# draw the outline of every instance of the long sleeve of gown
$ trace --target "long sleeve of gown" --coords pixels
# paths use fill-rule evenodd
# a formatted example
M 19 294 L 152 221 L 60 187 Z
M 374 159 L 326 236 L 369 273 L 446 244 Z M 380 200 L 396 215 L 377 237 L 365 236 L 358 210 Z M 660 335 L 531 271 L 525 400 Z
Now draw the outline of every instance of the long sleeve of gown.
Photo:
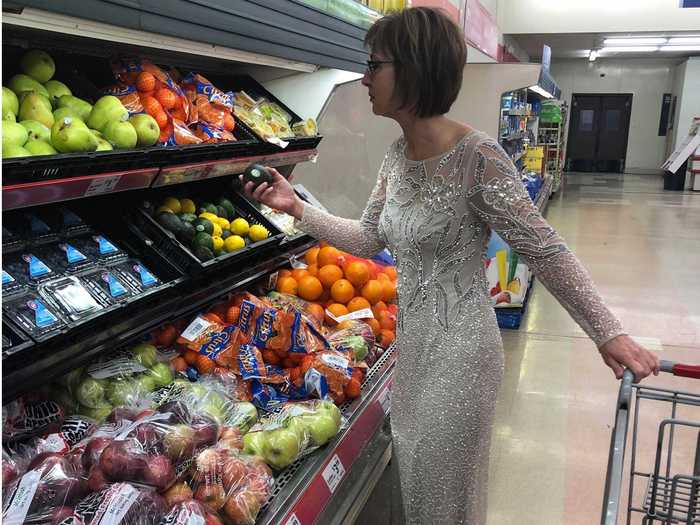
M 598 347 L 617 336 L 625 333 L 620 322 L 608 308 L 597 290 L 589 273 L 567 246 L 564 241 L 542 216 L 528 195 L 513 164 L 499 145 L 491 139 L 486 139 L 478 144 L 471 164 L 465 175 L 475 179 L 468 182 L 470 205 L 476 214 L 491 227 L 523 258 L 534 273 L 557 299 Z
M 338 248 L 359 257 L 370 258 L 385 248 L 385 243 L 379 233 L 379 218 L 384 206 L 386 194 L 386 174 L 384 168 L 387 162 L 386 157 L 380 169 L 376 184 L 360 219 L 356 220 L 337 217 L 305 202 L 302 219 L 297 222 L 297 226 L 306 233 L 318 239 L 326 241 Z

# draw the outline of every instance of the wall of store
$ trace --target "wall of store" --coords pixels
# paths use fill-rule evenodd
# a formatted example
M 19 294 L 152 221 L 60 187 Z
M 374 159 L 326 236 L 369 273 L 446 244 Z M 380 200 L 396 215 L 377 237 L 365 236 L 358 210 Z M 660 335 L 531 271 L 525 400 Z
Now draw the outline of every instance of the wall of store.
M 676 106 L 676 111 L 674 117 L 674 125 L 670 147 L 671 152 L 685 138 L 692 122 L 693 118 L 700 117 L 700 57 L 692 57 L 677 66 L 674 82 L 673 93 L 677 97 Z
M 598 59 L 592 63 L 582 59 L 562 60 L 552 60 L 551 74 L 562 90 L 562 99 L 570 105 L 572 93 L 632 93 L 633 97 L 626 165 L 628 171 L 651 172 L 656 171 L 665 159 L 666 149 L 666 137 L 658 136 L 658 130 L 663 93 L 672 92 L 674 71 L 678 61 L 670 59 Z

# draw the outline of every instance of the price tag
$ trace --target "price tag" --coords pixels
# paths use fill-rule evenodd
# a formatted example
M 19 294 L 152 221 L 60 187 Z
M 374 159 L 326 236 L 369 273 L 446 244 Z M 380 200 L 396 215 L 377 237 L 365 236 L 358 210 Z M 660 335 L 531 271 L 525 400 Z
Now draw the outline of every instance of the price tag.
M 327 485 L 330 492 L 334 493 L 344 476 L 346 472 L 342 463 L 337 454 L 335 454 L 323 471 L 322 475 Z
M 84 195 L 84 196 L 89 197 L 95 195 L 112 192 L 115 188 L 121 178 L 121 174 L 116 176 L 95 178 L 90 183 Z
M 284 525 L 301 525 L 301 522 L 295 513 L 293 513 L 285 523 Z
M 373 311 L 369 308 L 364 308 L 339 317 L 334 318 L 338 323 L 349 320 L 374 319 Z
M 23 524 L 39 484 L 41 473 L 39 470 L 33 470 L 23 475 L 14 494 L 11 502 L 4 512 L 2 521 L 7 525 L 19 525 Z
M 204 333 L 211 323 L 204 319 L 198 316 L 191 323 L 181 335 L 185 339 L 191 342 L 195 341 L 198 337 Z
M 391 388 L 387 387 L 379 396 L 379 402 L 383 409 L 386 415 L 390 410 L 391 404 Z

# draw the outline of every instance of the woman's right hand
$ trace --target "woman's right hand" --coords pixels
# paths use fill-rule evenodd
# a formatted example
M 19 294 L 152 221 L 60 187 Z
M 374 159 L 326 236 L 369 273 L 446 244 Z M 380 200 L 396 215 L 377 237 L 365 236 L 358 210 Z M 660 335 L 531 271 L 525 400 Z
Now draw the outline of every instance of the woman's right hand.
M 288 180 L 281 175 L 276 169 L 270 167 L 266 167 L 272 178 L 271 184 L 264 182 L 256 188 L 252 182 L 245 183 L 242 174 L 239 178 L 244 185 L 244 190 L 246 195 L 270 207 L 284 212 L 300 220 L 303 214 L 303 202 L 296 194 L 294 189 Z

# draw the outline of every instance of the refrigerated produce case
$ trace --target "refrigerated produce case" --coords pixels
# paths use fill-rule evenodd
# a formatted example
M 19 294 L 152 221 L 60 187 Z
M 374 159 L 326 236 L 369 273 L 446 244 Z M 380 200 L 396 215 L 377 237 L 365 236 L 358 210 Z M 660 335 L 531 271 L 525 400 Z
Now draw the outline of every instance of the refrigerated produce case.
M 125 281 L 129 296 L 108 300 L 92 315 L 71 317 L 71 312 L 56 312 L 61 326 L 39 335 L 27 334 L 3 303 L 3 402 L 6 406 L 45 387 L 49 382 L 119 348 L 143 341 L 144 335 L 173 320 L 192 316 L 229 294 L 266 282 L 272 274 L 315 245 L 315 240 L 300 232 L 284 233 L 268 215 L 236 193 L 236 176 L 252 162 L 278 167 L 286 173 L 297 163 L 315 160 L 321 136 L 292 140 L 284 150 L 267 143 L 239 121 L 236 142 L 55 155 L 51 157 L 7 159 L 3 161 L 3 218 L 37 216 L 65 208 L 83 220 L 85 229 L 77 232 L 61 227 L 42 240 L 3 229 L 3 258 L 21 256 L 25 252 L 71 245 L 77 236 L 105 239 L 124 255 L 114 260 L 96 259 L 89 271 L 114 274 Z M 51 2 L 29 1 L 6 13 L 3 22 L 3 55 L 13 57 L 21 49 L 45 47 L 66 63 L 87 64 L 80 81 L 88 81 L 113 53 L 145 56 L 160 64 L 198 68 L 226 88 L 250 90 L 274 98 L 245 71 L 250 63 L 309 72 L 322 65 L 353 70 L 363 69 L 362 28 L 309 10 L 297 3 L 283 16 L 275 4 L 265 8 L 248 1 L 243 12 L 225 14 L 241 24 L 252 11 L 257 16 L 256 25 L 270 27 L 276 15 L 288 25 L 279 42 L 266 48 L 254 36 L 247 42 L 213 30 L 200 33 L 190 41 L 153 33 L 149 42 L 139 30 L 153 29 L 164 17 L 175 17 L 171 6 L 163 4 L 140 15 L 141 28 L 133 27 L 133 7 L 114 5 L 108 17 L 91 3 L 54 6 Z M 360 397 L 339 407 L 348 423 L 331 442 L 275 474 L 274 491 L 261 510 L 255 523 L 307 524 L 353 522 L 390 458 L 390 437 L 387 426 L 395 351 L 390 347 L 366 373 Z M 203 261 L 142 209 L 141 203 L 169 194 L 208 193 L 225 187 L 238 212 L 251 223 L 264 225 L 270 234 L 265 241 L 250 244 L 243 250 Z M 193 36 L 192 27 L 216 28 L 211 10 L 189 1 L 186 9 L 178 11 L 179 27 L 191 26 L 181 34 Z M 97 286 L 100 279 L 88 280 L 88 268 L 77 268 L 67 279 Z M 323 35 L 343 33 L 344 48 Z M 118 264 L 135 272 L 132 281 L 115 269 Z M 298 193 L 308 200 L 316 200 L 301 186 Z M 297 122 L 301 118 L 275 99 Z M 210 40 L 203 50 L 198 42 Z M 16 63 L 16 56 L 3 67 Z

